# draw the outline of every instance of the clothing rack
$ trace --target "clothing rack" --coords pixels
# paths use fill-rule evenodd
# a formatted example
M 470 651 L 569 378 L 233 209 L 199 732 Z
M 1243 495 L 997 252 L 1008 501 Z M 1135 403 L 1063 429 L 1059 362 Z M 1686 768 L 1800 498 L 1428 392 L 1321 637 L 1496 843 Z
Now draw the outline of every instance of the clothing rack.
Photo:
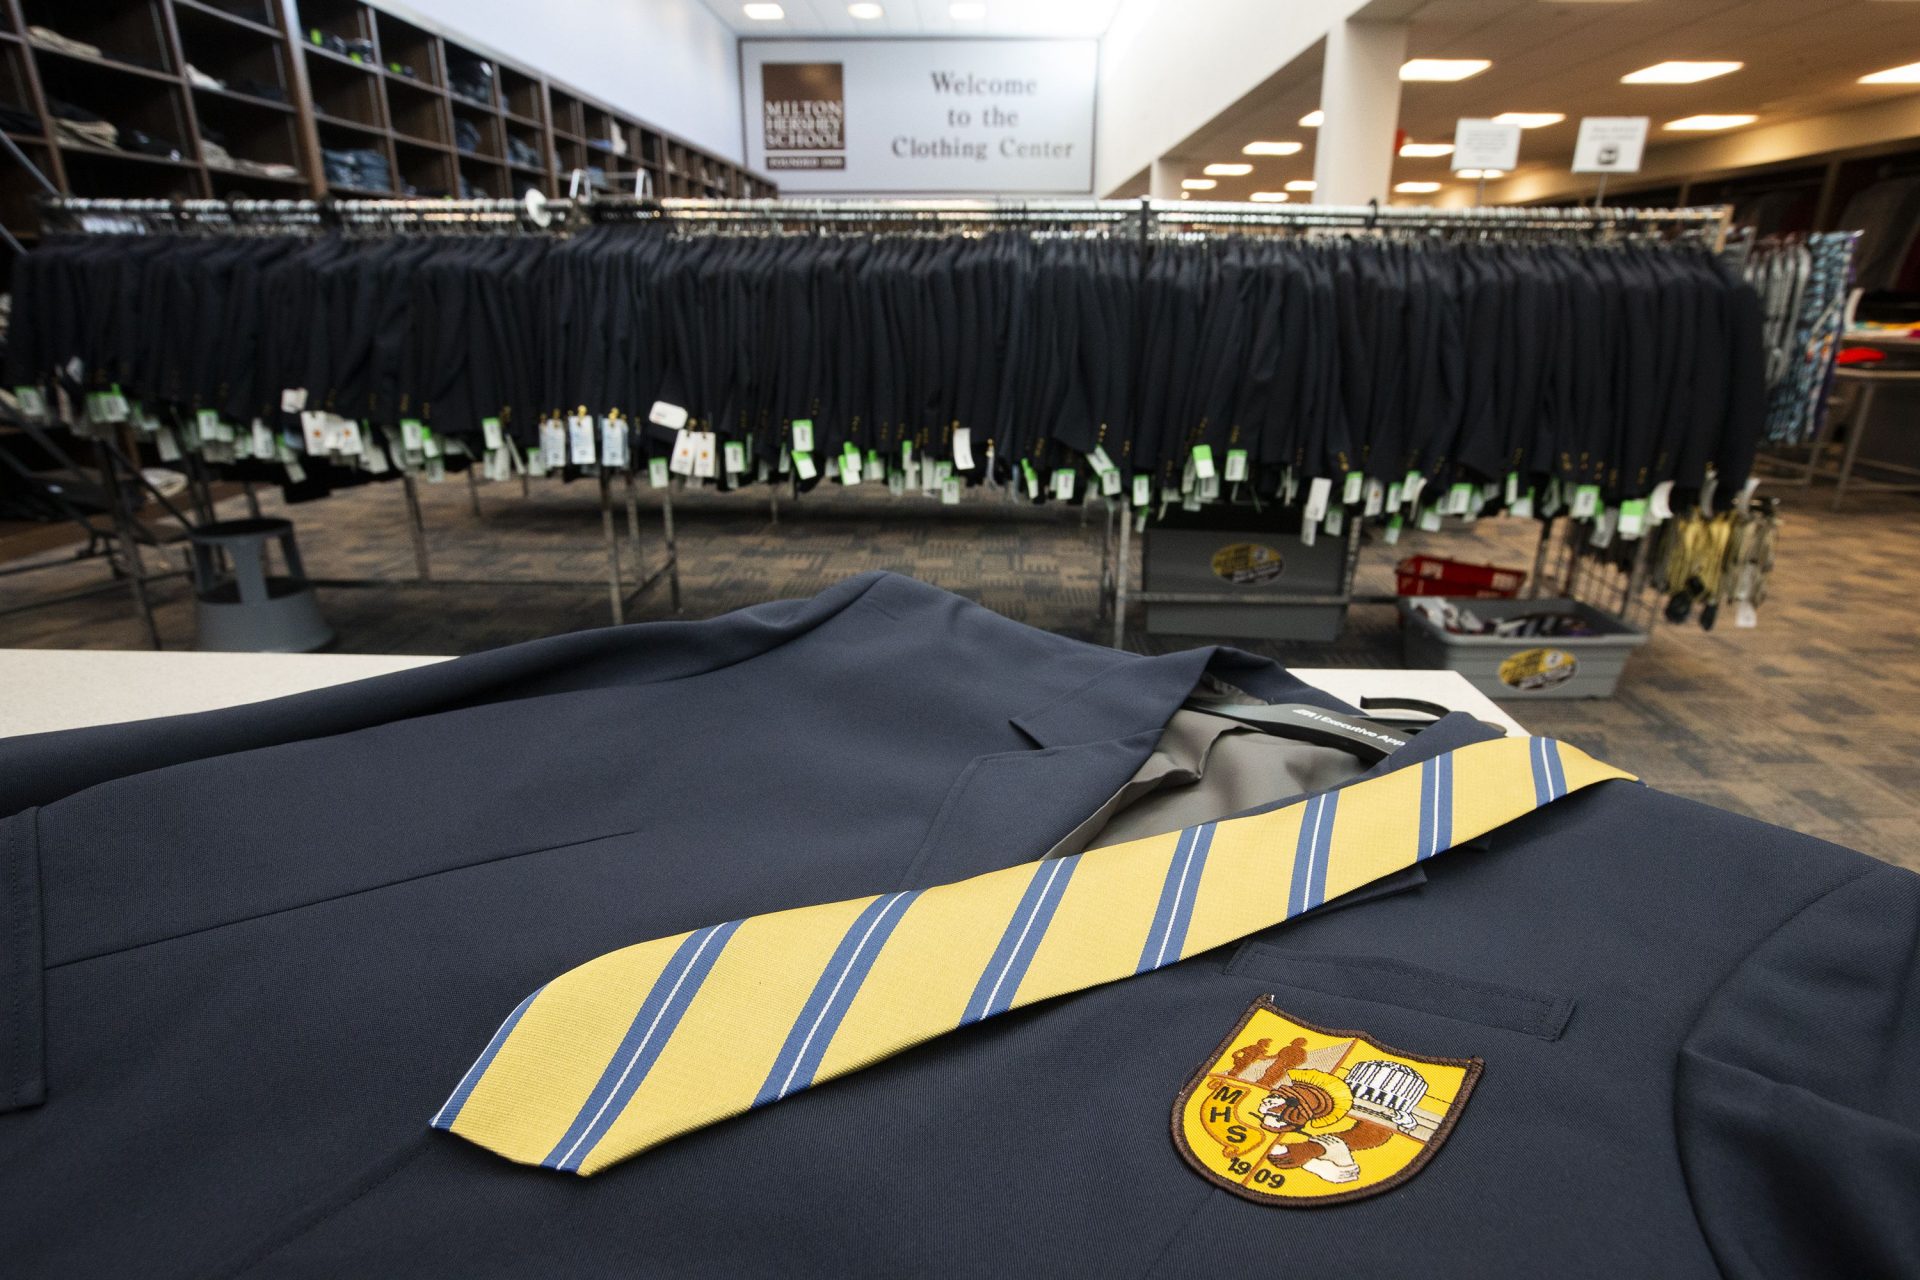
M 589 195 L 577 199 L 475 200 L 396 199 L 356 200 L 183 201 L 52 198 L 43 202 L 50 229 L 83 232 L 178 232 L 186 234 L 320 233 L 337 228 L 352 234 L 564 234 L 605 222 L 663 226 L 669 233 L 730 228 L 803 232 L 848 229 L 1014 230 L 1051 225 L 1137 237 L 1141 243 L 1250 232 L 1477 236 L 1490 239 L 1597 241 L 1626 237 L 1683 240 L 1720 253 L 1727 245 L 1731 208 L 1413 208 L 1393 206 L 1276 206 L 1181 200 L 693 200 Z M 1179 604 L 1329 605 L 1351 603 L 1361 539 L 1357 517 L 1346 526 L 1343 588 L 1336 594 L 1240 596 L 1226 593 L 1148 592 L 1131 588 L 1131 535 L 1140 528 L 1130 508 L 1103 498 L 1107 510 L 1102 549 L 1101 614 L 1112 618 L 1114 644 L 1121 647 L 1128 602 Z M 601 485 L 614 616 L 620 621 L 622 593 L 610 487 L 603 471 Z M 663 508 L 668 560 L 639 590 L 669 574 L 678 596 L 669 485 Z M 408 473 L 410 515 L 422 580 L 427 578 L 424 535 Z M 637 539 L 637 516 L 628 472 L 628 518 Z M 1543 550 L 1556 521 L 1542 520 Z

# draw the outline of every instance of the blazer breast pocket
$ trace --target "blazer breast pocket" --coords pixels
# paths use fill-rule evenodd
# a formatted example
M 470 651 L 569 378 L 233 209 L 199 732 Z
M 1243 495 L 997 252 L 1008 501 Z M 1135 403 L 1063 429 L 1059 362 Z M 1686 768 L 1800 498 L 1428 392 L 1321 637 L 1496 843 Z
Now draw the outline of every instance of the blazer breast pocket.
M 1411 1010 L 1436 1017 L 1504 1030 L 1546 1041 L 1558 1040 L 1573 1013 L 1574 1001 L 1567 995 L 1467 978 L 1384 957 L 1321 954 L 1292 951 L 1260 942 L 1245 942 L 1225 968 L 1229 976 L 1250 978 L 1281 987 Z M 1284 991 L 1276 995 L 1284 1003 Z

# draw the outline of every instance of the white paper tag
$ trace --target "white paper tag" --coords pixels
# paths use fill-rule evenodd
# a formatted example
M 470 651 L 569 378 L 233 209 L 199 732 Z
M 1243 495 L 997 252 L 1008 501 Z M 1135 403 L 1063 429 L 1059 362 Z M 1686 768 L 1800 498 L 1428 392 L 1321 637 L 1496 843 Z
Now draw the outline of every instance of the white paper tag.
M 1343 504 L 1351 505 L 1362 500 L 1366 479 L 1363 473 L 1358 471 L 1350 471 L 1346 473 L 1342 500 Z
M 36 386 L 22 386 L 14 388 L 14 394 L 22 414 L 30 420 L 37 421 L 44 419 L 46 415 L 46 401 L 41 389 Z
M 1420 529 L 1431 532 L 1440 530 L 1442 526 L 1442 516 L 1437 507 L 1429 507 L 1421 513 L 1418 523 Z
M 1701 489 L 1698 504 L 1701 514 L 1711 516 L 1715 513 L 1714 500 L 1718 482 L 1718 478 L 1716 474 L 1709 472 Z
M 1379 480 L 1369 478 L 1365 484 L 1363 513 L 1365 517 L 1370 518 L 1380 515 L 1384 507 L 1385 495 L 1385 487 Z
M 1345 507 L 1341 505 L 1335 505 L 1328 511 L 1324 524 L 1326 532 L 1332 536 L 1339 536 L 1344 532 L 1345 516 Z
M 1505 475 L 1503 490 L 1503 503 L 1510 508 L 1518 499 L 1519 472 L 1510 472 Z
M 1410 470 L 1401 483 L 1401 500 L 1404 505 L 1411 508 L 1418 505 L 1419 498 L 1427 479 L 1418 472 Z
M 716 476 L 718 463 L 718 446 L 717 433 L 709 431 L 694 432 L 694 475 L 698 478 L 712 478 Z
M 677 432 L 684 428 L 689 416 L 686 408 L 666 401 L 655 401 L 649 412 L 649 422 Z
M 1116 496 L 1121 493 L 1123 484 L 1120 472 L 1115 468 L 1100 472 L 1100 491 L 1105 496 Z
M 953 462 L 958 471 L 970 471 L 974 469 L 975 462 L 971 444 L 971 429 L 962 427 L 953 430 Z
M 399 421 L 403 448 L 410 452 L 421 452 L 423 447 L 422 423 L 418 419 L 406 418 Z
M 1403 527 L 1403 522 L 1400 516 L 1394 515 L 1388 522 L 1383 534 L 1384 544 L 1391 545 L 1398 543 Z
M 1400 483 L 1396 482 L 1387 486 L 1384 501 L 1384 510 L 1390 514 L 1399 512 L 1403 502 L 1403 495 Z
M 305 409 L 308 397 L 308 391 L 304 388 L 291 388 L 283 390 L 280 401 L 280 407 L 283 412 L 290 413 L 298 413 Z
M 594 465 L 597 461 L 594 419 L 589 415 L 577 414 L 569 417 L 567 426 L 570 460 L 576 465 Z
M 1617 507 L 1607 507 L 1600 515 L 1589 537 L 1589 545 L 1596 548 L 1605 548 L 1611 543 L 1618 525 L 1619 512 Z
M 957 476 L 950 476 L 941 483 L 941 501 L 943 505 L 958 505 L 961 500 L 962 482 Z
M 1226 481 L 1236 483 L 1243 482 L 1248 476 L 1248 452 L 1244 449 L 1229 449 L 1225 456 L 1223 473 Z
M 693 473 L 696 448 L 694 437 L 697 433 L 681 429 L 676 435 L 670 461 L 670 470 L 674 473 L 689 477 Z
M 1529 489 L 1509 504 L 1509 511 L 1512 516 L 1523 518 L 1531 518 L 1534 514 L 1534 493 L 1533 489 Z
M 1672 480 L 1659 482 L 1650 493 L 1648 499 L 1648 517 L 1651 523 L 1657 524 L 1671 518 L 1673 514 L 1670 503 L 1672 490 L 1674 485 Z
M 254 454 L 261 459 L 271 459 L 274 455 L 275 438 L 273 432 L 257 417 L 250 423 Z
M 345 456 L 360 456 L 363 452 L 363 440 L 360 424 L 352 419 L 334 416 L 329 428 L 329 443 L 334 451 Z
M 1095 449 L 1088 455 L 1089 463 L 1095 472 L 1103 476 L 1107 473 L 1117 471 L 1109 456 L 1103 446 L 1096 445 Z
M 650 487 L 657 489 L 664 489 L 670 484 L 670 474 L 669 459 L 660 457 L 649 457 L 648 462 L 648 471 Z
M 1193 474 L 1198 480 L 1212 479 L 1216 474 L 1211 447 L 1206 445 L 1196 445 L 1190 455 Z
M 1300 539 L 1302 544 L 1309 547 L 1315 545 L 1320 527 L 1318 519 L 1305 519 L 1301 530 Z
M 562 468 L 566 465 L 568 440 L 566 428 L 558 418 L 543 419 L 540 432 L 542 464 L 544 468 L 550 470 Z M 416 447 L 408 444 L 408 448 Z
M 1324 518 L 1332 489 L 1332 480 L 1326 477 L 1317 477 L 1310 482 L 1303 512 L 1303 519 L 1310 524 L 1316 524 Z
M 728 475 L 735 475 L 746 471 L 746 454 L 744 442 L 730 441 L 723 446 L 723 466 Z
M 606 467 L 624 469 L 629 465 L 627 433 L 623 419 L 608 417 L 600 420 L 601 458 Z
M 805 452 L 810 453 L 814 448 L 814 438 L 813 425 L 809 419 L 797 419 L 791 423 L 792 450 L 797 453 Z
M 1075 486 L 1075 472 L 1070 468 L 1060 468 L 1055 471 L 1052 484 L 1052 491 L 1055 498 L 1062 500 L 1071 500 L 1074 494 Z
M 1134 474 L 1132 481 L 1132 502 L 1134 506 L 1144 508 L 1150 504 L 1152 496 L 1152 482 L 1149 474 L 1143 472 Z
M 490 451 L 500 450 L 503 446 L 503 433 L 500 419 L 496 417 L 488 417 L 481 420 L 481 424 L 485 450 Z
M 311 456 L 318 456 L 327 452 L 326 414 L 316 411 L 303 411 L 300 415 L 304 451 Z
M 1600 494 L 1598 485 L 1580 485 L 1575 488 L 1569 515 L 1576 519 L 1585 519 L 1594 516 L 1598 511 Z
M 818 474 L 818 469 L 810 452 L 804 451 L 795 451 L 791 454 L 795 477 L 801 480 L 811 480 Z
M 161 461 L 168 462 L 180 461 L 182 454 L 173 430 L 163 428 L 156 437 L 155 442 L 158 455 Z

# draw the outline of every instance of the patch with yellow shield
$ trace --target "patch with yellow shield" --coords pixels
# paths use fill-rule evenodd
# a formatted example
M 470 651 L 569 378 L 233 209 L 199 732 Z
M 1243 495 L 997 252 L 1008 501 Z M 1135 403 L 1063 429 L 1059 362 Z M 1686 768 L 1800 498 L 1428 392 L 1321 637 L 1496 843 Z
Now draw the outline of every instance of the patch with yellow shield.
M 1483 1067 L 1482 1060 L 1424 1057 L 1386 1046 L 1362 1032 L 1327 1030 L 1288 1016 L 1263 996 L 1180 1091 L 1171 1126 L 1177 1149 L 1199 1173 L 1250 1201 L 1290 1207 L 1312 1207 L 1348 1201 L 1390 1190 L 1419 1171 L 1449 1135 Z

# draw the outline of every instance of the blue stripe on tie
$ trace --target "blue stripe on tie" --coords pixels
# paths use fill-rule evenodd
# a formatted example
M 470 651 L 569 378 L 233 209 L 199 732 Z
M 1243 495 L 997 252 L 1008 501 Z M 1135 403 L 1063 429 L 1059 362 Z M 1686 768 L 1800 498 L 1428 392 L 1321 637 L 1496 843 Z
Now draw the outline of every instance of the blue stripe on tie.
M 810 1086 L 833 1036 L 887 940 L 920 890 L 884 895 L 870 903 L 848 929 L 799 1014 L 767 1078 L 751 1105 L 759 1107 Z
M 1435 853 L 1451 849 L 1453 842 L 1453 818 L 1455 778 L 1453 752 L 1438 757 L 1439 773 L 1437 788 L 1437 800 L 1438 808 L 1435 826 Z
M 1081 855 L 1041 861 L 971 998 L 959 1025 L 967 1025 L 1008 1010 Z
M 1546 738 L 1543 742 L 1543 752 L 1546 762 L 1554 799 L 1562 798 L 1569 793 L 1558 741 Z
M 1135 973 L 1146 973 L 1157 967 L 1165 951 L 1165 940 L 1174 916 L 1174 906 L 1190 862 L 1198 828 L 1185 828 L 1180 833 L 1170 860 L 1155 912 Z
M 1288 918 L 1299 915 L 1307 909 L 1313 856 L 1318 840 L 1321 812 L 1325 798 L 1324 794 L 1309 799 L 1304 806 L 1292 870 L 1288 908 Z
M 1190 869 L 1185 876 L 1180 894 L 1176 899 L 1174 914 L 1163 944 L 1163 957 L 1156 966 L 1178 962 L 1181 958 L 1186 936 L 1211 843 L 1217 824 L 1208 822 L 1197 829 L 1189 859 Z
M 1536 807 L 1543 806 L 1553 800 L 1551 782 L 1546 770 L 1544 750 L 1545 740 L 1537 737 L 1529 739 L 1529 752 L 1536 799 Z
M 1335 791 L 1326 793 L 1321 798 L 1321 813 L 1316 847 L 1310 869 L 1307 909 L 1318 907 L 1325 901 L 1326 882 L 1334 822 L 1339 793 Z
M 1418 838 L 1416 848 L 1416 860 L 1425 860 L 1438 851 L 1435 835 L 1437 826 L 1438 806 L 1438 781 L 1439 759 L 1429 759 L 1421 763 L 1421 788 Z
M 545 989 L 544 985 L 528 996 L 514 1009 L 490 1039 L 483 1052 L 460 1081 L 456 1089 L 430 1123 L 436 1129 L 451 1130 L 467 1100 L 517 1024 L 536 998 Z
M 628 1031 L 572 1125 L 541 1164 L 547 1167 L 574 1172 L 615 1122 L 654 1064 L 717 958 L 741 922 L 737 920 L 696 931 L 682 942 L 643 1002 Z

